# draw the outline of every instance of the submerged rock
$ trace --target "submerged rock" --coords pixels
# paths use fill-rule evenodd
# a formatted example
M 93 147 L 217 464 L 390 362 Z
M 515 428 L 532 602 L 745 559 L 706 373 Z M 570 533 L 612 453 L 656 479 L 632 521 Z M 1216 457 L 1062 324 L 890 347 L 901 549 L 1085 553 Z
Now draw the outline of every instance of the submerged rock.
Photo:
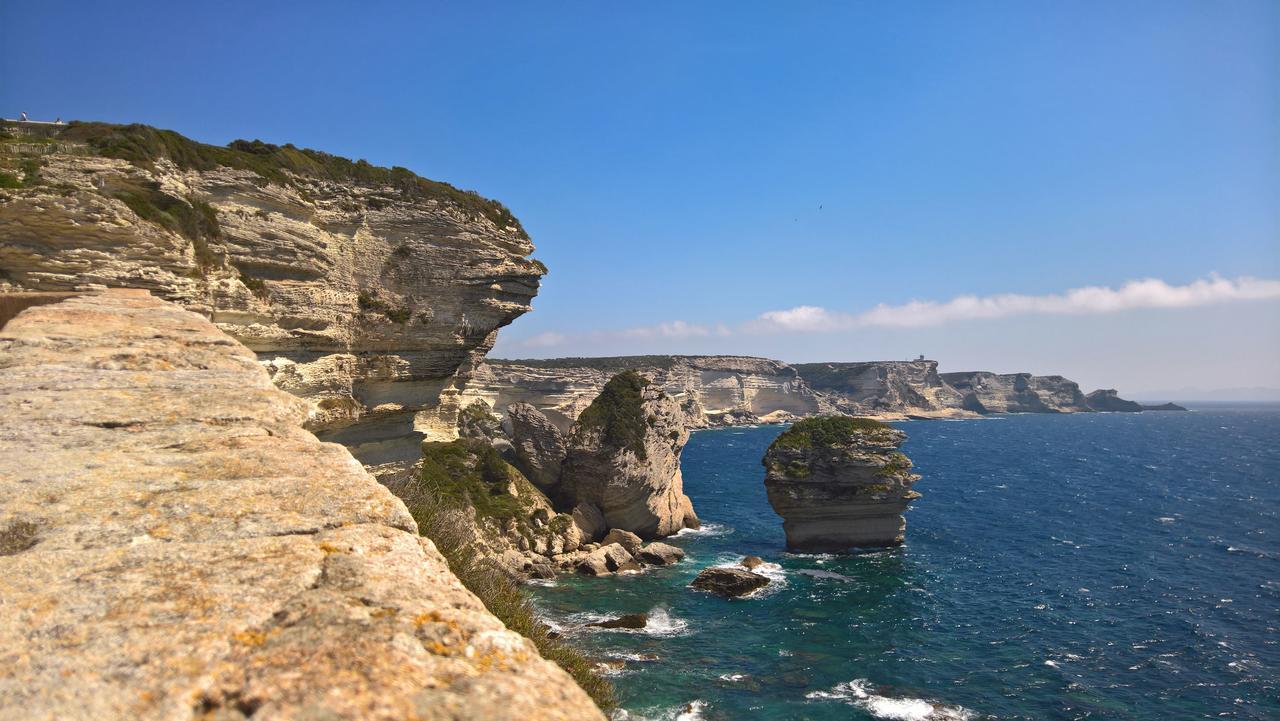
M 769 583 L 769 578 L 744 569 L 714 567 L 703 570 L 694 580 L 691 585 L 696 588 L 727 597 L 740 597 L 765 586 Z
M 700 525 L 689 498 L 684 494 L 679 459 L 688 435 L 678 403 L 633 370 L 619 374 L 606 384 L 601 394 L 580 416 L 572 432 L 562 474 L 560 497 L 566 506 L 589 502 L 600 510 L 609 528 L 629 531 L 644 539 L 660 538 Z
M 763 460 L 766 470 L 765 484 L 771 506 L 783 519 L 789 550 L 836 552 L 856 547 L 880 547 L 900 545 L 903 541 L 906 522 L 902 515 L 910 501 L 920 496 L 910 488 L 920 477 L 910 472 L 913 463 L 897 449 L 906 437 L 905 433 L 875 420 L 830 415 L 801 421 L 779 436 L 769 448 Z

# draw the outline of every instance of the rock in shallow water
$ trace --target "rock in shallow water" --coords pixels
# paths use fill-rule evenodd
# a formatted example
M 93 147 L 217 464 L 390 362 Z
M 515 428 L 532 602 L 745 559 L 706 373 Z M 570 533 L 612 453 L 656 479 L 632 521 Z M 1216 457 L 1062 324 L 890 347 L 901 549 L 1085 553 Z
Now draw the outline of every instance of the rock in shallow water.
M 587 626 L 611 629 L 642 629 L 647 625 L 648 619 L 648 613 L 635 613 L 587 624 Z
M 641 549 L 639 553 L 640 560 L 648 564 L 658 566 L 671 565 L 684 559 L 685 553 L 682 549 L 660 542 L 652 542 Z
M 815 552 L 841 552 L 856 547 L 883 547 L 900 545 L 904 540 L 905 520 L 901 514 L 919 494 L 910 488 L 921 477 L 910 472 L 913 463 L 897 449 L 907 436 L 902 431 L 870 419 L 828 416 L 801 421 L 779 436 L 769 448 L 763 460 L 766 470 L 765 484 L 771 506 L 783 519 L 788 549 Z
M 696 588 L 727 597 L 740 597 L 765 586 L 769 583 L 769 578 L 743 569 L 714 567 L 703 570 L 694 580 L 691 585 Z

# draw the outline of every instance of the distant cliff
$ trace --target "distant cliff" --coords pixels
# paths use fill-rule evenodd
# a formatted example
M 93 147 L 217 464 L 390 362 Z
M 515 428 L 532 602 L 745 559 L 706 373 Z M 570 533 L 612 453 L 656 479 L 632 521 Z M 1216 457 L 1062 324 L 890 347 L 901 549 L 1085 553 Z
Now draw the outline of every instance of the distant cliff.
M 307 425 L 326 439 L 344 443 L 367 465 L 415 460 L 421 439 L 449 440 L 455 437 L 459 391 L 495 340 L 497 330 L 528 310 L 546 268 L 528 257 L 534 248 L 519 223 L 501 204 L 397 168 L 382 168 L 312 150 L 242 140 L 223 148 L 194 142 L 176 133 L 147 127 L 82 123 L 60 126 L 8 124 L 0 131 L 0 290 L 68 290 L 101 287 L 141 287 L 211 318 L 219 328 L 257 352 L 280 387 L 310 400 L 313 413 Z
M 1098 391 L 1087 398 L 1076 383 L 1063 377 L 981 372 L 939 373 L 937 360 L 788 364 L 771 359 L 731 356 L 634 356 L 537 360 L 487 360 L 476 370 L 463 396 L 468 403 L 480 400 L 501 414 L 511 403 L 528 403 L 540 410 L 564 432 L 614 373 L 632 368 L 652 379 L 681 404 L 689 428 L 781 421 L 828 412 L 890 420 L 910 418 L 960 418 L 1002 413 L 1061 413 L 1156 410 L 1117 398 L 1113 391 Z
M 681 405 L 686 425 L 692 428 L 777 421 L 814 414 L 822 410 L 819 397 L 791 366 L 777 360 L 739 356 L 634 356 L 626 357 L 574 358 L 543 360 L 488 360 L 477 368 L 464 394 L 467 401 L 478 399 L 500 411 L 515 402 L 527 402 L 542 411 L 561 431 L 567 431 L 583 410 L 593 401 L 613 375 L 626 370 L 635 370 L 648 377 Z

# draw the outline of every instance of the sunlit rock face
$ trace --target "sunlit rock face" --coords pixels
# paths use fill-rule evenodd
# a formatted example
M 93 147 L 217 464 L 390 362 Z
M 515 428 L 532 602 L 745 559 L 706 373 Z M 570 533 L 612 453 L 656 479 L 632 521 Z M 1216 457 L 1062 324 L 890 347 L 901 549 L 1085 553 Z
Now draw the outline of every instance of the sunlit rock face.
M 542 658 L 529 640 L 508 629 L 461 583 L 431 540 L 422 537 L 410 511 L 339 445 L 323 443 L 301 428 L 309 403 L 274 387 L 253 353 L 198 315 L 135 290 L 113 290 L 25 309 L 0 329 L 0 566 L 0 650 L 0 718 L 68 721 L 268 718 L 349 721 L 493 719 L 605 719 L 589 698 L 558 665 Z
M 830 408 L 846 414 L 886 418 L 919 417 L 960 417 L 974 414 L 963 407 L 963 395 L 944 381 L 937 371 L 938 361 L 922 360 L 912 361 L 883 361 L 797 364 L 793 366 Z
M 901 431 L 871 419 L 836 416 L 819 416 L 796 423 L 773 442 L 762 461 L 766 471 L 765 484 L 770 504 L 782 519 L 789 550 L 816 552 L 839 552 L 861 547 L 883 547 L 900 545 L 904 540 L 905 520 L 902 515 L 911 501 L 921 496 L 911 486 L 921 477 L 910 472 L 913 463 L 897 449 L 907 436 Z
M 1077 383 L 1061 376 L 1037 376 L 1029 373 L 999 374 L 981 371 L 941 374 L 941 378 L 963 396 L 964 409 L 980 413 L 1064 413 L 1087 412 L 1092 411 Z
M 655 384 L 632 370 L 615 376 L 579 418 L 567 442 L 567 454 L 562 468 L 559 493 L 561 506 L 573 508 L 583 503 L 599 509 L 608 528 L 629 531 L 644 539 L 660 538 L 700 525 L 689 498 L 683 492 L 680 455 L 689 438 L 679 406 Z
M 481 398 L 500 412 L 513 403 L 530 403 L 566 433 L 583 410 L 598 396 L 606 383 L 619 372 L 633 369 L 650 379 L 679 404 L 686 427 L 693 428 L 774 421 L 810 415 L 820 410 L 819 399 L 792 367 L 778 360 L 737 356 L 636 356 L 509 361 L 488 359 L 478 368 L 465 392 L 468 398 Z
M 367 465 L 415 460 L 421 439 L 453 439 L 461 388 L 495 340 L 497 330 L 528 310 L 545 268 L 528 257 L 534 248 L 519 224 L 501 205 L 397 169 L 387 170 L 295 148 L 246 144 L 244 152 L 218 148 L 139 126 L 71 125 L 37 148 L 42 168 L 31 187 L 0 190 L 0 287 L 11 290 L 71 290 L 105 286 L 142 288 L 210 318 L 221 329 L 256 352 L 278 386 L 309 400 L 312 413 L 307 425 L 326 439 L 344 443 Z

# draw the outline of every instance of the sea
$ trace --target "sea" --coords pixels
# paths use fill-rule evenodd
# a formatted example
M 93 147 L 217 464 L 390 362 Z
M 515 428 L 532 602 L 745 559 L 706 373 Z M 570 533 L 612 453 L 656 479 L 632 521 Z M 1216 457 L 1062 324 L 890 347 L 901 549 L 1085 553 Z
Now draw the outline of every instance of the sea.
M 680 565 L 610 578 L 564 577 L 529 589 L 542 618 L 601 662 L 619 692 L 618 720 L 766 719 L 936 721 L 963 719 L 1182 721 L 1196 719 L 1280 720 L 1280 405 L 1201 406 L 1185 412 L 999 416 L 961 421 L 909 421 L 894 424 L 909 435 L 903 448 L 921 473 L 902 548 L 846 555 L 786 553 L 781 523 L 767 502 L 760 459 L 783 425 L 696 431 L 683 454 L 684 487 L 705 525 L 669 539 L 689 554 Z M 688 587 L 701 568 L 736 564 L 745 554 L 764 557 L 770 585 L 748 598 L 726 600 Z M 650 614 L 644 630 L 593 630 L 583 624 L 633 611 Z

